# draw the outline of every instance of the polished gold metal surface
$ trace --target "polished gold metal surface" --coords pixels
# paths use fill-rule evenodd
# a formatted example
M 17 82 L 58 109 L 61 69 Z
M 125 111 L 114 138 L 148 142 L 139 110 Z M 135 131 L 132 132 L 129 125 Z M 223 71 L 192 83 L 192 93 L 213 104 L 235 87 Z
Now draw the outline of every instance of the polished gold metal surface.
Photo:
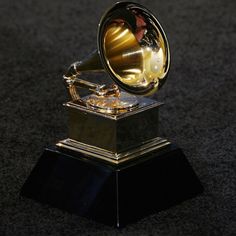
M 120 92 L 119 96 L 102 96 L 93 94 L 82 100 L 86 101 L 87 107 L 100 112 L 102 113 L 113 114 L 118 114 L 124 112 L 130 111 L 136 108 L 139 104 L 137 99 L 136 96 L 124 92 Z
M 134 10 L 129 12 L 133 18 L 135 16 L 136 26 L 132 28 L 128 22 L 123 19 L 118 19 L 116 18 L 109 21 L 105 29 L 103 45 L 104 55 L 109 69 L 116 78 L 132 93 L 138 94 L 148 95 L 157 91 L 159 85 L 159 81 L 165 77 L 168 70 L 167 59 L 167 54 L 168 50 L 165 45 L 163 37 L 160 33 L 155 31 L 155 29 L 150 22 L 148 26 L 143 16 L 135 11 Z
M 136 158 L 146 156 L 148 159 L 148 154 L 163 148 L 167 148 L 170 142 L 164 138 L 160 138 L 158 130 L 159 126 L 158 121 L 159 109 L 162 104 L 152 99 L 145 97 L 158 91 L 164 83 L 166 79 L 170 64 L 170 53 L 167 39 L 163 30 L 160 24 L 150 11 L 138 4 L 127 2 L 121 2 L 116 4 L 104 14 L 100 21 L 98 28 L 97 43 L 97 49 L 84 60 L 73 63 L 63 77 L 72 100 L 64 104 L 68 110 L 69 118 L 69 127 L 68 138 L 56 143 L 62 149 L 75 151 L 103 161 L 107 161 L 114 164 L 119 164 Z M 93 83 L 81 78 L 84 72 L 106 72 L 115 83 L 110 85 Z M 84 88 L 89 90 L 91 94 L 81 98 L 77 88 Z
M 73 151 L 80 152 L 91 157 L 96 158 L 109 162 L 113 164 L 120 164 L 124 162 L 130 161 L 134 159 L 138 158 L 150 152 L 166 147 L 171 143 L 165 139 L 157 137 L 151 140 L 149 140 L 145 142 L 138 146 L 130 148 L 129 150 L 121 152 L 110 152 L 110 151 L 86 144 L 76 141 L 72 139 L 68 139 L 62 140 L 56 144 L 58 147 L 68 149 Z
M 98 29 L 98 49 L 86 59 L 72 64 L 64 76 L 64 78 L 73 101 L 100 111 L 110 113 L 117 112 L 117 106 L 120 112 L 124 112 L 137 107 L 137 103 L 131 99 L 119 101 L 117 100 L 122 98 L 117 86 L 110 86 L 95 84 L 89 82 L 78 78 L 84 71 L 106 71 L 117 85 L 129 93 L 139 95 L 149 95 L 156 92 L 163 84 L 166 78 L 169 69 L 170 61 L 170 53 L 167 39 L 163 30 L 160 24 L 150 11 L 138 4 L 127 2 L 121 2 L 114 5 L 111 9 L 107 11 L 101 19 Z M 80 97 L 77 91 L 77 87 L 81 87 L 89 89 L 94 94 L 91 98 L 85 100 Z M 111 100 L 117 102 L 110 102 Z
M 154 100 L 143 97 L 141 97 L 138 102 L 139 106 L 135 109 L 126 112 L 114 114 L 104 113 L 99 112 L 96 110 L 76 104 L 72 102 L 68 102 L 64 104 L 68 114 L 68 138 L 86 144 L 107 150 L 113 152 L 122 152 L 135 146 L 140 145 L 148 140 L 154 139 L 159 136 L 158 130 L 159 126 L 158 117 L 160 108 L 162 104 L 157 102 Z
M 128 112 L 119 113 L 115 114 L 101 113 L 94 109 L 89 108 L 73 102 L 68 102 L 63 105 L 68 109 L 69 117 L 69 138 L 60 141 L 56 144 L 60 149 L 69 150 L 85 154 L 92 158 L 108 162 L 116 165 L 139 158 L 146 156 L 148 158 L 147 154 L 168 147 L 170 143 L 168 140 L 159 137 L 158 132 L 159 125 L 158 120 L 159 109 L 163 104 L 155 101 L 155 100 L 143 97 L 139 97 L 138 105 L 137 109 L 133 109 Z

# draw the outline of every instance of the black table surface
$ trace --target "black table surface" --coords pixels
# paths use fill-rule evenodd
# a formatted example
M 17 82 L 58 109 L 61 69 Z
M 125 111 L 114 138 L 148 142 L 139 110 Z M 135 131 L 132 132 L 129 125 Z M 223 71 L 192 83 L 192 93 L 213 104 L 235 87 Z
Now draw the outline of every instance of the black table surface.
M 35 202 L 31 200 L 19 197 L 21 187 L 36 163 L 45 146 L 67 137 L 67 113 L 61 104 L 69 99 L 62 81 L 63 72 L 73 62 L 84 57 L 96 48 L 96 35 L 98 22 L 106 8 L 110 7 L 115 1 L 94 1 L 90 0 L 54 1 L 27 1 L 0 0 L 0 7 L 0 89 L 0 148 L 1 152 L 0 163 L 0 235 L 182 235 L 234 235 L 236 231 L 236 170 L 235 159 L 236 147 L 235 138 L 236 128 L 236 44 L 236 3 L 232 0 L 200 0 L 196 1 L 180 0 L 137 1 L 151 10 L 161 22 L 169 40 L 171 52 L 171 69 L 166 83 L 156 96 L 157 100 L 165 103 L 160 112 L 160 135 L 176 143 L 182 148 L 205 188 L 205 192 L 200 196 L 170 209 L 147 217 L 120 230 L 115 229 Z M 100 81 L 108 81 L 107 75 L 102 74 L 85 77 Z

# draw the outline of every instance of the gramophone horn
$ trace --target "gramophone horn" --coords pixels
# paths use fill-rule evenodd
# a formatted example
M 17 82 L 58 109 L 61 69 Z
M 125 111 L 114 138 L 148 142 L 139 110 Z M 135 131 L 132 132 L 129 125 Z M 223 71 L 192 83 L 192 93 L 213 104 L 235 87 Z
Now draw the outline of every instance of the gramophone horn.
M 163 84 L 166 78 L 169 69 L 170 61 L 170 53 L 167 39 L 161 25 L 149 10 L 139 4 L 127 2 L 121 2 L 115 4 L 112 8 L 105 13 L 101 19 L 98 28 L 98 35 L 97 37 L 98 49 L 86 59 L 72 64 L 64 77 L 70 88 L 70 93 L 74 101 L 79 98 L 74 86 L 86 87 L 99 95 L 99 91 L 106 95 L 106 86 L 94 84 L 77 78 L 84 71 L 106 71 L 117 85 L 129 93 L 139 95 L 148 95 L 158 90 Z M 114 86 L 113 89 L 116 91 L 118 87 Z

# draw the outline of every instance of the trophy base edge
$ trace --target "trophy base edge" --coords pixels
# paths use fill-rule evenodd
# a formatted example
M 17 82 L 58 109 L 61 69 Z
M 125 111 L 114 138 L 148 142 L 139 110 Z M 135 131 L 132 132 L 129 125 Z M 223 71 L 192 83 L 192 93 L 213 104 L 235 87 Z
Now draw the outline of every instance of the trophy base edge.
M 166 150 L 158 151 L 148 154 L 148 158 L 141 158 L 121 167 L 112 165 L 91 158 L 81 153 L 74 154 L 63 152 L 56 146 L 47 147 L 21 189 L 20 195 L 37 201 L 95 221 L 119 228 L 136 221 L 148 215 L 167 209 L 184 201 L 192 198 L 203 192 L 203 186 L 195 173 L 181 149 L 171 143 Z
M 167 146 L 171 144 L 168 140 L 167 140 L 163 138 L 157 137 L 155 138 L 144 142 L 140 145 L 135 146 L 121 152 L 114 152 L 83 143 L 69 138 L 60 141 L 55 145 L 62 149 L 66 150 L 70 150 L 73 152 L 77 152 L 82 153 L 91 157 L 92 158 L 108 162 L 112 164 L 116 164 L 117 165 L 122 164 L 129 161 L 132 161 L 137 158 L 140 158 L 145 155 L 151 152 L 162 149 Z

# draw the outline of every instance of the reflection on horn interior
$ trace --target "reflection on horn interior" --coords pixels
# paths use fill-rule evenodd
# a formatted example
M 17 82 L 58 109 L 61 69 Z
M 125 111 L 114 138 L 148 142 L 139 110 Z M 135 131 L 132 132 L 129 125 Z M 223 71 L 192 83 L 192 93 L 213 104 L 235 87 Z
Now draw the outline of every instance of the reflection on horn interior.
M 135 87 L 146 87 L 152 84 L 156 87 L 158 86 L 158 79 L 161 79 L 165 73 L 165 69 L 164 65 L 166 60 L 166 53 L 163 38 L 159 35 L 150 42 L 147 41 L 147 38 L 151 35 L 145 35 L 149 33 L 145 29 L 143 36 L 140 40 L 140 33 L 138 36 L 130 29 L 129 25 L 124 22 L 114 21 L 107 26 L 104 38 L 104 48 L 105 56 L 107 63 L 111 70 L 121 82 L 130 86 Z
M 134 35 L 127 25 L 123 23 L 113 23 L 108 26 L 104 39 L 104 50 L 107 62 L 114 74 L 116 74 L 119 79 L 123 82 L 131 85 L 138 84 L 140 80 L 143 69 L 143 57 L 141 48 Z

